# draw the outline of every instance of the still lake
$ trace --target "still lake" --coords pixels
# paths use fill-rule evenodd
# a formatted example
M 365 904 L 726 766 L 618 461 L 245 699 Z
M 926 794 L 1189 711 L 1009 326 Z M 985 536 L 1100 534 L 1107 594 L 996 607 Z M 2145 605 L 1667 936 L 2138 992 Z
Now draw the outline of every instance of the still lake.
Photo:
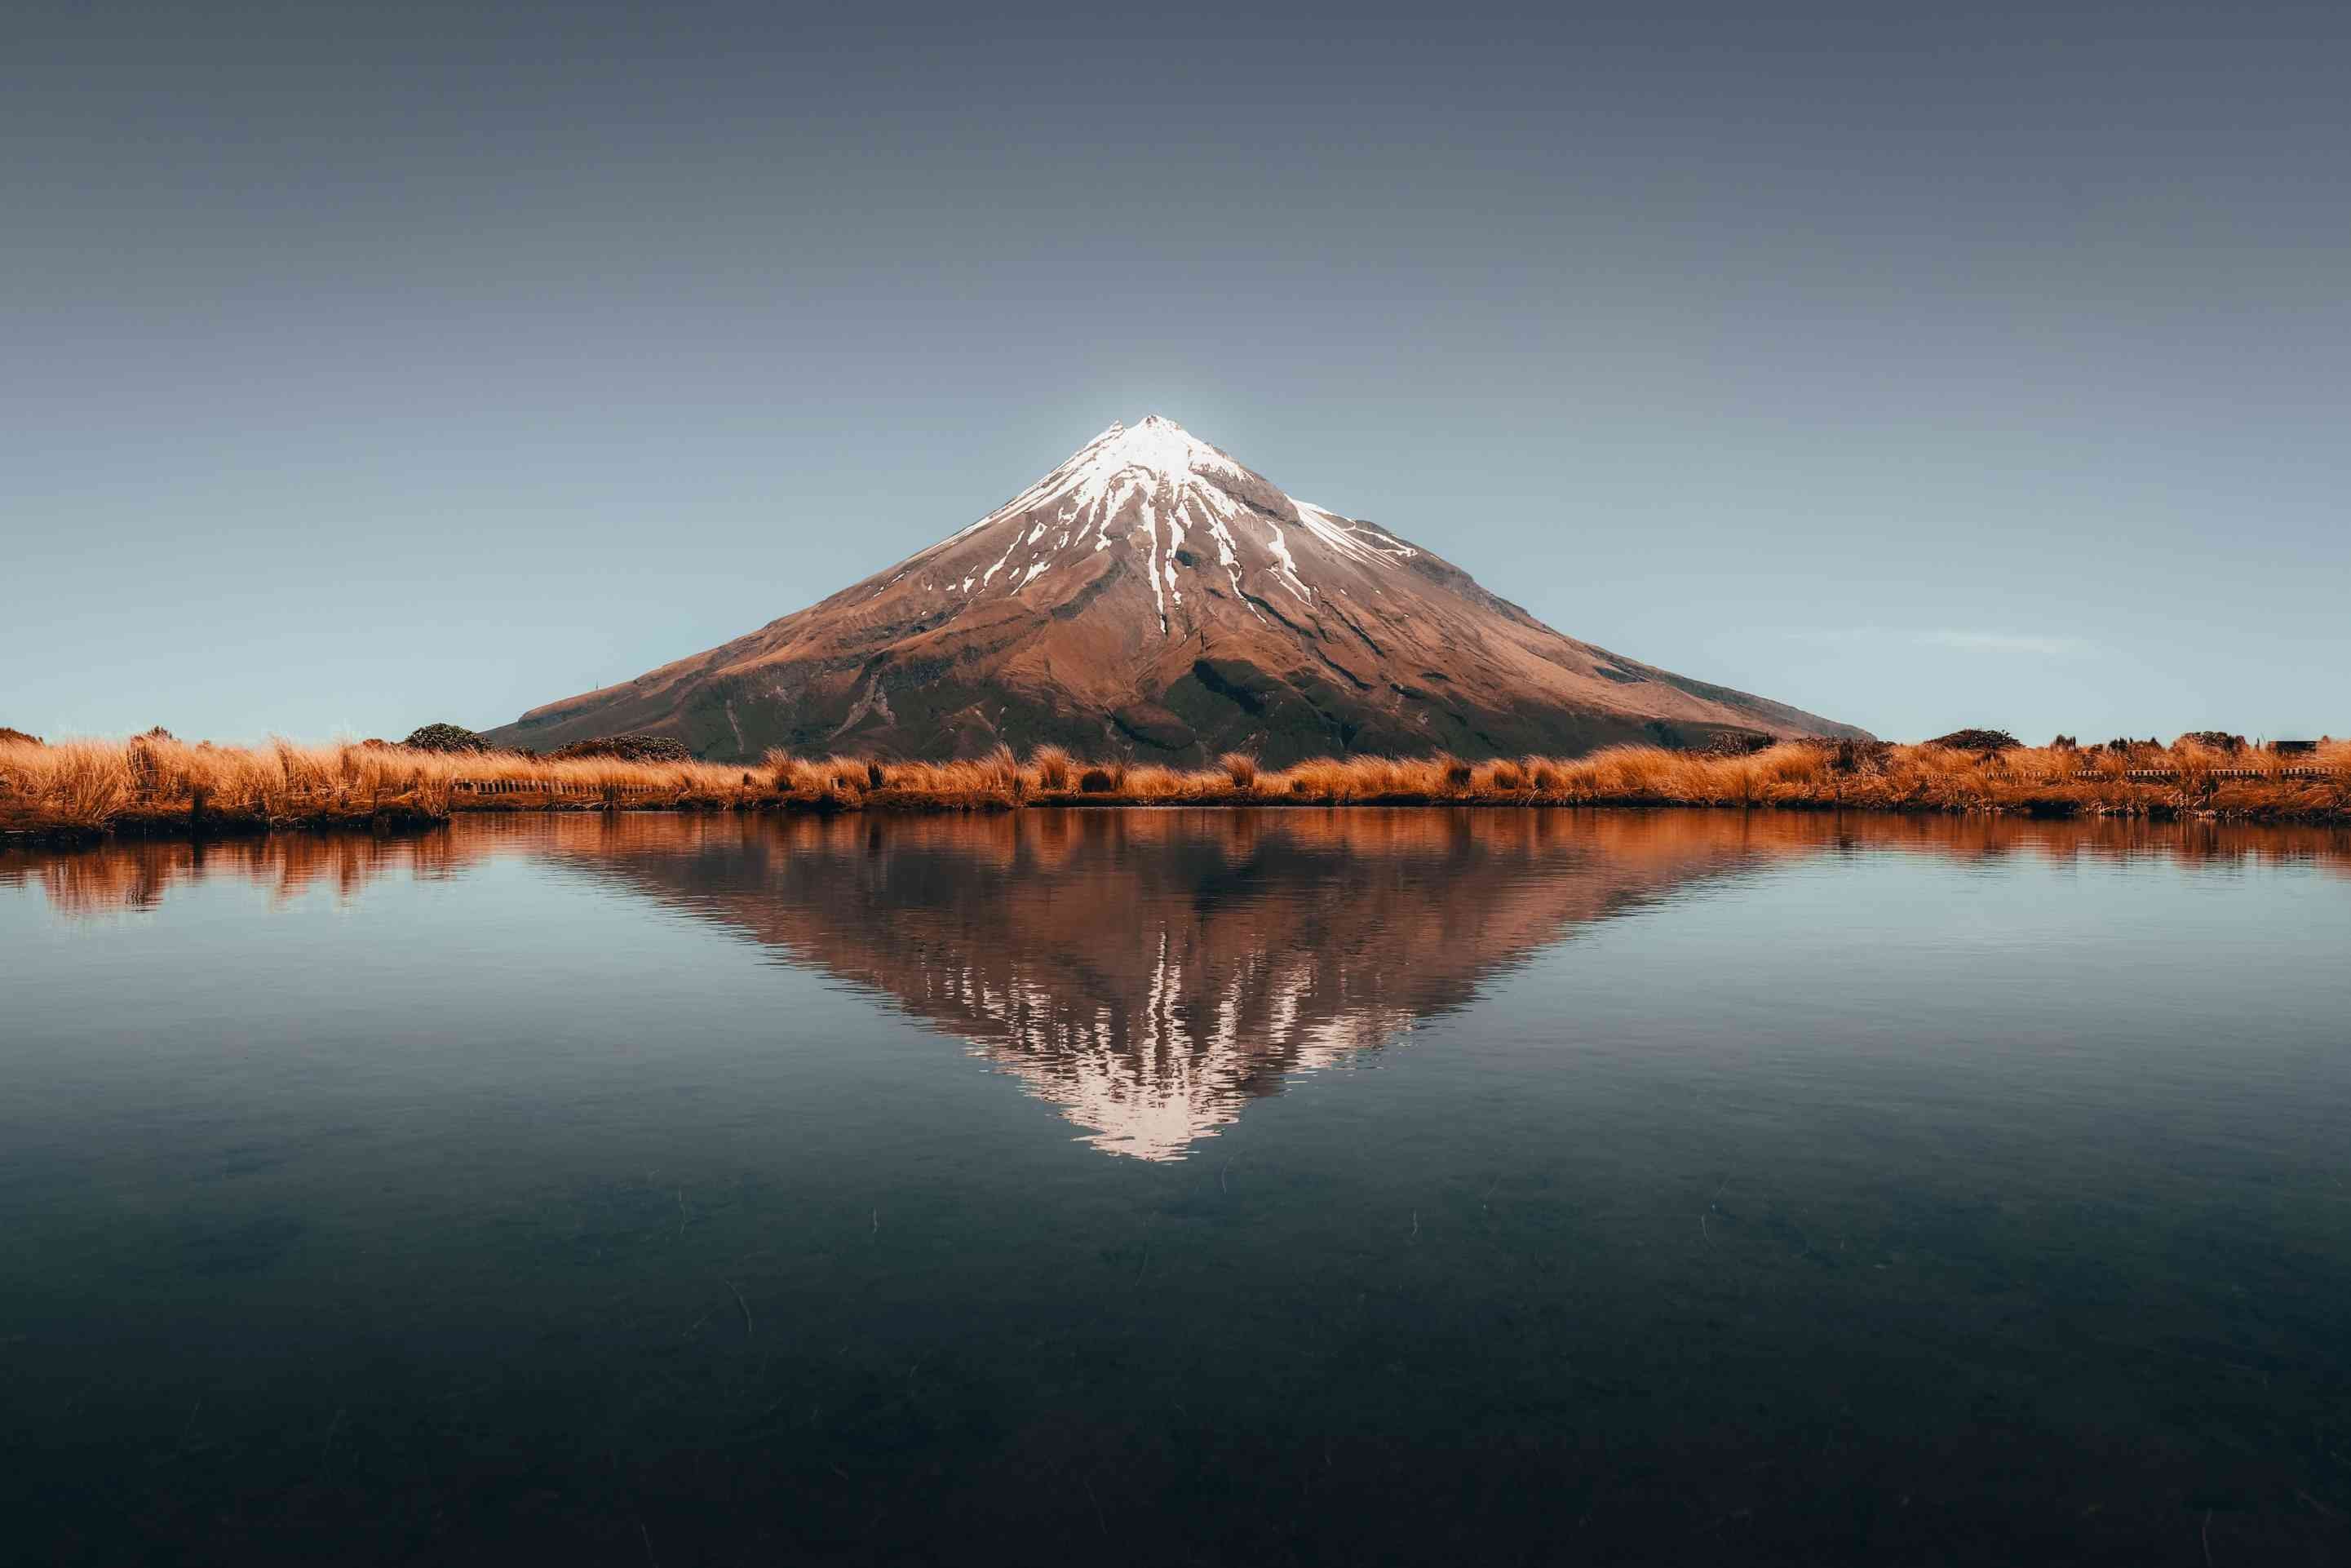
M 29 1563 L 2351 1563 L 2351 833 L 1729 812 L 1308 809 L 770 820 L 663 816 L 472 818 L 413 841 L 327 837 L 0 854 L 0 1555 Z

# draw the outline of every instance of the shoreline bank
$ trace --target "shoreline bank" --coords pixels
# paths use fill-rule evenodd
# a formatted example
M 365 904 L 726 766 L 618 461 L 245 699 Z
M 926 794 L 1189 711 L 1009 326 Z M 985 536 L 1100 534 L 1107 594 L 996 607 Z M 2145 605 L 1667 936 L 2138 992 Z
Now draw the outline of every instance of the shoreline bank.
M 884 789 L 854 797 L 778 795 L 724 800 L 681 791 L 672 800 L 633 798 L 616 803 L 549 796 L 459 801 L 437 809 L 402 800 L 338 810 L 292 811 L 131 810 L 99 824 L 0 813 L 0 845 L 64 847 L 142 841 L 209 841 L 253 838 L 277 832 L 355 832 L 390 836 L 431 831 L 459 816 L 568 815 L 649 812 L 702 815 L 782 815 L 1005 813 L 1035 809 L 1094 810 L 1270 809 L 1698 810 L 1802 813 L 1864 812 L 1889 816 L 1980 816 L 2054 821 L 2076 819 L 2294 826 L 2351 826 L 2351 806 L 2337 804 L 2197 804 L 2168 800 L 1892 801 L 1830 796 L 1741 801 L 1692 800 L 1649 793 L 1562 799 L 1532 794 L 1403 791 L 1357 795 L 1254 793 L 1232 790 L 1171 796 L 1045 793 L 1016 800 L 1006 796 L 955 798 Z
M 241 837 L 277 831 L 413 831 L 472 812 L 669 810 L 782 813 L 994 811 L 1050 806 L 1096 810 L 1169 807 L 1504 807 L 1708 808 L 2314 824 L 2351 824 L 2351 742 L 2290 755 L 2189 745 L 2126 748 L 2022 747 L 1977 754 L 1940 747 L 1785 742 L 1742 756 L 1712 756 L 1625 746 L 1575 758 L 1323 758 L 1270 770 L 1236 753 L 1209 769 L 1079 760 L 1049 747 L 1020 762 L 1007 749 L 977 760 L 937 763 L 771 755 L 756 766 L 541 758 L 517 753 L 438 753 L 381 746 L 225 747 L 141 736 L 124 741 L 0 742 L 0 841 L 47 843 Z

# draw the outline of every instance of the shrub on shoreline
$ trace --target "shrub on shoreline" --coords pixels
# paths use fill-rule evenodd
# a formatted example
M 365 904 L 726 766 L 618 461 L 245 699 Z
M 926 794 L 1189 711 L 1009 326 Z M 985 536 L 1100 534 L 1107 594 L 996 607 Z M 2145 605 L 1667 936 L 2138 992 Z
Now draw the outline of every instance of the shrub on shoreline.
M 2022 748 L 2022 743 L 2012 735 L 2003 730 L 1982 728 L 1963 728 L 1928 741 L 1927 745 L 1955 750 L 1980 753 L 1998 753 Z
M 441 753 L 481 753 L 490 749 L 487 743 L 476 733 L 459 726 L 444 722 L 438 722 L 420 727 L 400 744 L 410 750 Z
M 545 755 L 554 760 L 570 760 L 590 758 L 608 758 L 634 762 L 680 763 L 695 760 L 684 743 L 674 737 L 640 734 L 625 734 L 593 738 L 567 745 Z

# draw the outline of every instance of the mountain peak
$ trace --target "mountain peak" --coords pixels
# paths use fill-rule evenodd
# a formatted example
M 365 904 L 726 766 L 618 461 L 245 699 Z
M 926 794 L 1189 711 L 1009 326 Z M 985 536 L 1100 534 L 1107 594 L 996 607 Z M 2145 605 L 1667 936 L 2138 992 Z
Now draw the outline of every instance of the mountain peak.
M 1073 749 L 1201 762 L 1230 747 L 1252 750 L 1270 765 L 1323 751 L 1451 752 L 1474 757 L 1583 749 L 1619 739 L 1700 745 L 1724 734 L 1853 733 L 1817 716 L 1648 667 L 1561 635 L 1388 529 L 1299 500 L 1163 414 L 1110 425 L 1034 485 L 962 530 L 800 612 L 629 683 L 535 710 L 496 738 L 535 746 L 630 730 L 678 735 L 702 756 L 756 757 L 769 746 L 954 756 L 1050 740 Z
M 1081 466 L 1112 474 L 1129 469 L 1142 469 L 1165 477 L 1179 478 L 1202 470 L 1237 471 L 1239 466 L 1217 448 L 1196 438 L 1174 421 L 1151 413 L 1132 426 L 1115 422 L 1055 472 L 1065 473 Z

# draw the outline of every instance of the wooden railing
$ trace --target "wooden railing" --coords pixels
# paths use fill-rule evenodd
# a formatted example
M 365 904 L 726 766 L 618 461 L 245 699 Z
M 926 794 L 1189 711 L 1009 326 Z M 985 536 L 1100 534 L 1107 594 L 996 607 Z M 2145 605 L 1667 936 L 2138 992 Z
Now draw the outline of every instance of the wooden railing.
M 2337 777 L 2331 769 L 2309 767 L 2295 767 L 2273 769 L 2247 768 L 2214 768 L 2202 770 L 2200 776 L 2219 779 L 2294 779 L 2324 780 Z M 2118 777 L 2124 780 L 2142 782 L 2161 782 L 2176 780 L 2185 776 L 2184 770 L 2178 768 L 2131 768 L 2117 775 L 2095 769 L 2080 769 L 2073 776 L 2079 781 L 2110 780 Z
M 601 798 L 608 794 L 634 798 L 653 796 L 673 797 L 691 789 L 694 786 L 684 781 L 659 784 L 607 785 L 557 779 L 456 779 L 450 781 L 453 790 L 480 795 L 542 794 Z

